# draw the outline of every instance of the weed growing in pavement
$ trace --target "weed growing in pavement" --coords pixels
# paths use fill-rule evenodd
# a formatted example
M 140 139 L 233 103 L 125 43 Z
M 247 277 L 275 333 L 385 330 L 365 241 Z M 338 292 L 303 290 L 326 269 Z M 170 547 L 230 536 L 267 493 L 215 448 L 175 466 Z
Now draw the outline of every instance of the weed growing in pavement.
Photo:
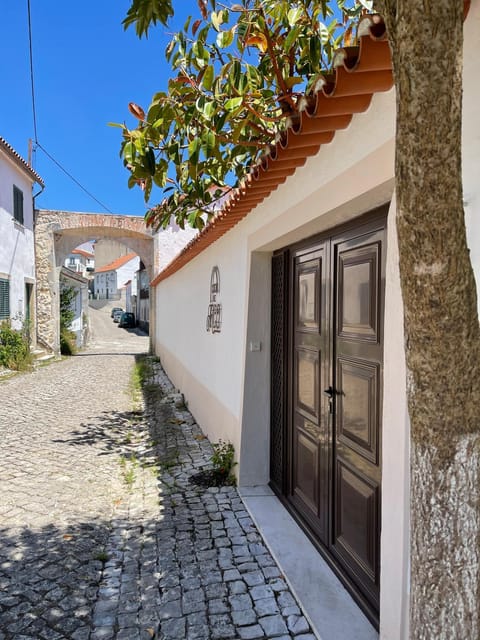
M 237 463 L 234 460 L 234 448 L 233 444 L 220 440 L 216 443 L 213 443 L 213 454 L 210 459 L 213 467 L 212 469 L 205 469 L 197 473 L 190 477 L 190 481 L 194 484 L 201 486 L 222 486 L 227 485 L 234 486 L 236 483 L 236 479 L 232 471 L 234 467 Z
M 109 560 L 109 556 L 105 550 L 101 550 L 93 556 L 95 560 L 99 561 L 103 563 L 107 562 Z
M 133 406 L 133 411 L 137 411 L 141 408 L 142 388 L 142 383 L 138 369 L 137 364 L 133 368 L 131 373 L 128 387 L 132 402 Z
M 135 481 L 135 470 L 133 467 L 129 467 L 128 470 L 125 471 L 124 476 L 124 480 L 130 490 L 132 488 Z
M 138 461 L 134 455 L 128 459 L 124 456 L 121 456 L 119 460 L 122 476 L 125 483 L 130 490 L 132 488 L 135 481 L 135 471 L 138 466 Z
M 213 453 L 211 460 L 215 471 L 230 479 L 232 475 L 233 467 L 237 464 L 234 460 L 234 447 L 232 443 L 220 440 L 216 443 L 213 443 Z

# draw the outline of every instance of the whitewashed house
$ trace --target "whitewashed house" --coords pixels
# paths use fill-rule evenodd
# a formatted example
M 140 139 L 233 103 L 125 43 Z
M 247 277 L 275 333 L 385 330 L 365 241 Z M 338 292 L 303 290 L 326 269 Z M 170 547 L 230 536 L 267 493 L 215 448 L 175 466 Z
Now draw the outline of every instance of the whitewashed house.
M 85 250 L 80 248 L 75 248 L 65 259 L 64 266 L 70 270 L 80 274 L 85 277 L 93 276 L 95 265 L 95 258 L 94 254 Z
M 136 309 L 135 311 L 137 323 L 140 328 L 147 333 L 149 332 L 150 300 L 150 285 L 147 271 L 145 269 L 143 263 L 140 263 L 140 268 L 135 275 L 137 291 L 136 300 Z
M 238 482 L 248 507 L 320 636 L 328 640 L 406 640 L 409 636 L 409 420 L 406 400 L 403 319 L 395 220 L 395 101 L 389 45 L 378 23 L 362 36 L 359 51 L 345 63 L 339 58 L 335 83 L 329 83 L 227 202 L 215 218 L 151 283 L 155 312 L 154 349 L 174 384 L 182 391 L 195 418 L 210 439 L 232 441 L 238 461 Z M 477 55 L 480 48 L 480 3 L 473 3 L 464 26 L 463 153 L 463 183 L 468 240 L 478 287 L 480 280 L 480 88 Z
M 137 297 L 137 280 L 134 274 L 134 278 L 124 283 L 125 293 L 125 310 L 128 312 L 134 313 L 136 317 Z
M 69 329 L 75 335 L 77 348 L 83 347 L 87 344 L 89 323 L 88 314 L 88 288 L 89 280 L 83 276 L 80 272 L 71 270 L 66 267 L 62 267 L 60 273 L 60 290 L 67 288 L 73 289 L 75 294 L 71 301 L 70 308 L 74 315 L 71 323 Z
M 103 266 L 95 270 L 94 275 L 94 296 L 98 299 L 119 299 L 121 295 L 121 290 L 124 289 L 125 283 L 129 280 L 133 280 L 134 274 L 138 269 L 140 260 L 138 256 L 132 252 L 116 259 L 110 263 Z
M 44 185 L 42 179 L 12 147 L 0 136 L 0 321 L 10 320 L 13 328 L 20 329 L 24 321 L 28 321 L 31 328 L 31 339 L 35 341 L 35 266 L 34 243 L 34 215 L 33 196 L 38 194 Z M 36 184 L 37 194 L 31 192 Z

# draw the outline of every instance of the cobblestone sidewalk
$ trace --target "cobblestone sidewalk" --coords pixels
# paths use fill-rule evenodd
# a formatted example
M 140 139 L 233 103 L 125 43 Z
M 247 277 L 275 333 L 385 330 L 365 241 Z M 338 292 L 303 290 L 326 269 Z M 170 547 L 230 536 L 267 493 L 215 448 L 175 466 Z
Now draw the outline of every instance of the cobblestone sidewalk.
M 106 498 L 90 497 L 98 507 L 95 518 L 67 522 L 61 518 L 42 526 L 3 528 L 0 549 L 0 640 L 53 639 L 89 640 L 106 639 L 129 640 L 244 640 L 257 638 L 314 640 L 314 635 L 233 486 L 205 489 L 192 484 L 189 477 L 208 465 L 213 450 L 158 363 L 149 358 L 151 378 L 145 386 L 144 399 L 138 410 L 118 415 L 113 427 L 104 429 L 104 446 L 96 453 L 103 458 L 98 473 L 111 472 L 117 479 L 112 483 L 104 479 Z M 70 441 L 78 452 L 89 446 L 85 431 L 79 430 Z M 25 498 L 25 508 L 36 503 L 35 495 Z M 62 511 L 53 506 L 52 514 Z M 91 488 L 99 492 L 98 483 Z

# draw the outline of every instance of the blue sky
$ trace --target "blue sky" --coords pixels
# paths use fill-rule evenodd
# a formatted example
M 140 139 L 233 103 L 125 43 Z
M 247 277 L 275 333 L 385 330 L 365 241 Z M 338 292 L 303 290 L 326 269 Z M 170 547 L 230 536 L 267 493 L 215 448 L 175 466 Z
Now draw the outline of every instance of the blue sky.
M 144 215 L 146 208 L 140 189 L 129 190 L 127 186 L 128 173 L 119 156 L 121 133 L 119 129 L 107 126 L 108 122 L 126 122 L 131 127 L 136 123 L 128 111 L 128 102 L 133 101 L 147 108 L 155 91 L 166 87 L 169 71 L 164 60 L 164 50 L 169 38 L 167 31 L 162 25 L 151 31 L 148 39 L 138 40 L 132 26 L 125 32 L 121 24 L 130 4 L 128 0 L 65 2 L 57 0 L 31 0 L 31 11 L 38 142 L 89 191 L 114 213 Z M 29 60 L 27 0 L 0 1 L 0 134 L 26 159 L 29 138 L 34 139 Z M 66 176 L 38 149 L 35 155 L 34 167 L 44 180 L 46 188 L 36 201 L 39 208 L 104 212 L 103 208 L 88 196 Z M 188 13 L 198 14 L 196 0 L 176 0 L 176 17 L 169 31 L 173 31 L 176 23 L 181 24 Z

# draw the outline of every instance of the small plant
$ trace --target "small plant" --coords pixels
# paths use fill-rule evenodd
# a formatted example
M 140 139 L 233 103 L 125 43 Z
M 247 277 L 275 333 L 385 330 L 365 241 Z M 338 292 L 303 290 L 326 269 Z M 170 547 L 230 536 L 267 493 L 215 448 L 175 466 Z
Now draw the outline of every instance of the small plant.
M 76 338 L 74 333 L 65 328 L 62 328 L 60 334 L 60 350 L 61 354 L 66 356 L 70 356 L 74 355 L 77 351 Z
M 70 356 L 75 354 L 77 350 L 76 339 L 76 335 L 69 329 L 75 317 L 75 313 L 73 310 L 73 306 L 78 293 L 73 287 L 67 286 L 64 281 L 61 282 L 60 301 L 60 350 L 62 355 Z
M 124 480 L 128 487 L 131 489 L 135 481 L 135 471 L 133 467 L 130 467 L 129 469 L 125 471 L 124 476 Z
M 103 563 L 107 562 L 109 560 L 109 556 L 105 550 L 101 550 L 94 555 L 94 559 Z
M 234 460 L 234 447 L 232 443 L 220 440 L 216 443 L 213 443 L 213 454 L 210 459 L 213 467 L 212 469 L 205 469 L 191 476 L 190 481 L 195 485 L 208 487 L 230 485 L 234 486 L 236 483 L 236 479 L 232 471 L 234 467 L 237 463 Z
M 235 484 L 235 478 L 232 472 L 233 468 L 237 464 L 234 460 L 235 451 L 232 443 L 219 440 L 218 442 L 213 444 L 213 453 L 211 460 L 214 470 L 219 476 L 225 478 L 225 484 Z
M 142 387 L 142 370 L 141 360 L 136 362 L 132 370 L 131 371 L 129 383 L 129 392 L 132 400 L 133 408 L 133 412 L 139 411 L 141 407 Z
M 0 365 L 12 370 L 23 371 L 30 369 L 32 365 L 33 359 L 27 337 L 21 332 L 13 329 L 7 320 L 0 325 Z
M 121 468 L 123 479 L 128 488 L 131 489 L 135 481 L 135 471 L 138 465 L 137 458 L 133 457 L 128 460 L 125 456 L 121 456 L 119 461 Z

